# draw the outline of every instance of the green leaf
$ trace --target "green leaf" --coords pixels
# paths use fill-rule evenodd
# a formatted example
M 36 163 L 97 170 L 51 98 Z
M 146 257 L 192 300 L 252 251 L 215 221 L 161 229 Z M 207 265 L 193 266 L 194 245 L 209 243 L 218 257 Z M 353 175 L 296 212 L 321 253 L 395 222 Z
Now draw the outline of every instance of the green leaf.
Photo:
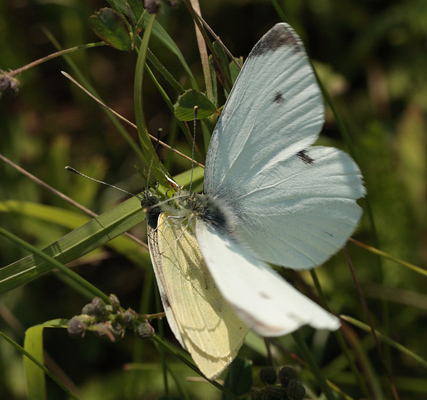
M 238 357 L 237 356 L 230 366 L 224 383 L 224 387 L 237 396 L 241 396 L 250 392 L 252 385 L 252 364 L 249 360 L 244 360 Z M 224 393 L 221 400 L 228 400 L 231 398 Z
M 89 17 L 89 22 L 92 29 L 96 35 L 107 43 L 112 47 L 124 51 L 132 51 L 133 49 L 132 41 L 129 29 L 126 20 L 114 10 L 109 8 L 104 8 Z
M 128 0 L 127 2 L 136 20 L 137 20 L 141 17 L 145 10 L 143 6 L 143 2 L 140 0 Z
M 214 67 L 216 76 L 221 84 L 225 89 L 228 93 L 231 89 L 228 82 L 235 82 L 231 78 L 230 67 L 227 56 L 224 51 L 223 46 L 217 41 L 213 43 L 213 47 L 216 54 L 216 58 L 210 57 L 212 63 Z M 219 66 L 216 61 L 216 59 L 219 63 Z
M 135 23 L 135 28 L 134 26 L 135 31 L 137 31 L 141 28 L 142 28 L 144 22 L 143 18 L 141 18 L 145 10 L 143 6 L 143 4 L 142 0 L 128 0 L 128 4 L 129 8 Z
M 107 0 L 107 1 L 113 9 L 120 13 L 126 14 L 127 10 L 127 1 L 123 0 Z M 142 3 L 142 0 L 138 0 L 141 1 Z
M 240 69 L 232 60 L 229 65 L 230 69 L 231 79 L 233 83 L 235 82 L 240 72 L 244 62 L 242 57 L 238 58 L 236 58 L 237 63 L 240 65 Z
M 197 106 L 198 107 L 197 120 L 203 119 L 208 117 L 217 111 L 215 106 L 202 92 L 190 89 L 182 95 L 179 98 L 177 102 L 174 106 L 174 111 L 175 115 L 179 120 L 184 121 L 192 121 L 194 118 L 194 107 Z

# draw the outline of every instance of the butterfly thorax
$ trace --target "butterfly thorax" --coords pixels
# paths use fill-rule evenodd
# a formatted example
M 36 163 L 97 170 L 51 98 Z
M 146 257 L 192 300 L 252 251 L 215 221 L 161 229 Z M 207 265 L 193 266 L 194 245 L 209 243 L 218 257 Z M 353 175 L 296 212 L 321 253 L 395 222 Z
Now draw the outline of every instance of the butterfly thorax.
M 182 217 L 188 219 L 188 224 L 194 228 L 193 224 L 198 220 L 200 220 L 207 224 L 212 226 L 225 232 L 231 233 L 233 230 L 233 220 L 231 212 L 228 209 L 221 201 L 207 194 L 200 194 L 192 192 L 186 192 L 188 193 L 177 195 L 173 202 L 174 214 Z
M 225 206 L 219 201 L 213 197 L 207 194 L 199 194 L 190 192 L 188 196 L 181 202 L 181 206 L 184 208 L 197 219 L 201 220 L 205 223 L 229 233 L 233 231 L 233 220 L 230 216 L 230 212 L 226 206 Z

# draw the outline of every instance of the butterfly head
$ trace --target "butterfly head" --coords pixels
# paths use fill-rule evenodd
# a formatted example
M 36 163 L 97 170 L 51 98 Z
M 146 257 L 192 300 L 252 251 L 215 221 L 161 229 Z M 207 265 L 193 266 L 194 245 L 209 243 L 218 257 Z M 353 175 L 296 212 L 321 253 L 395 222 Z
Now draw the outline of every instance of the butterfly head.
M 154 195 L 148 190 L 142 194 L 141 201 L 141 207 L 145 210 L 146 214 L 147 223 L 151 228 L 156 229 L 157 225 L 158 218 L 162 211 L 161 206 L 156 206 L 159 202 L 158 197 Z

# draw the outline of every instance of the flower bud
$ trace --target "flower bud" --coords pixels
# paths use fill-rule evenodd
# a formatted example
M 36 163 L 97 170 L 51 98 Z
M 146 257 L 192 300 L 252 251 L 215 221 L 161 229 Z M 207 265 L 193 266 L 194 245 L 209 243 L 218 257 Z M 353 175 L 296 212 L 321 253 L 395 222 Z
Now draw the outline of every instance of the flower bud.
M 159 0 L 144 0 L 144 7 L 150 15 L 151 14 L 156 14 L 159 12 L 161 1 Z
M 136 335 L 143 339 L 148 339 L 152 338 L 154 334 L 154 330 L 152 326 L 147 322 L 145 322 L 138 325 L 135 330 Z
M 3 93 L 12 94 L 16 95 L 18 93 L 19 87 L 19 81 L 8 73 L 2 70 L 0 70 L 0 97 L 1 97 Z
M 74 317 L 68 321 L 67 330 L 70 336 L 77 339 L 79 338 L 83 338 L 84 337 L 86 332 L 87 326 L 79 317 Z
M 122 340 L 125 334 L 125 329 L 123 325 L 119 323 L 115 322 L 111 324 L 111 329 L 110 329 L 113 335 L 115 340 L 113 341 L 117 341 Z
M 93 308 L 93 315 L 100 316 L 104 316 L 106 313 L 106 305 L 104 301 L 100 298 L 96 297 L 92 300 L 91 304 Z
M 280 384 L 284 387 L 287 387 L 291 379 L 297 379 L 297 375 L 295 369 L 289 366 L 285 366 L 279 370 L 279 380 Z
M 273 385 L 276 383 L 277 379 L 277 374 L 273 367 L 268 366 L 261 369 L 259 375 L 261 382 L 265 385 Z
M 120 302 L 116 295 L 112 294 L 111 293 L 109 297 L 112 307 L 113 313 L 117 313 L 120 309 Z
M 136 315 L 137 315 L 134 310 L 129 309 L 124 312 L 123 317 L 124 323 L 127 328 L 133 328 L 133 327 L 135 320 Z
M 87 303 L 82 309 L 82 314 L 89 315 L 94 315 L 94 307 L 92 303 Z
M 288 384 L 287 389 L 287 393 L 289 400 L 302 400 L 305 396 L 306 392 L 304 387 L 302 383 L 295 379 L 291 379 Z
M 285 388 L 280 386 L 270 386 L 265 389 L 265 393 L 268 395 L 268 399 L 284 399 L 288 400 L 287 393 Z

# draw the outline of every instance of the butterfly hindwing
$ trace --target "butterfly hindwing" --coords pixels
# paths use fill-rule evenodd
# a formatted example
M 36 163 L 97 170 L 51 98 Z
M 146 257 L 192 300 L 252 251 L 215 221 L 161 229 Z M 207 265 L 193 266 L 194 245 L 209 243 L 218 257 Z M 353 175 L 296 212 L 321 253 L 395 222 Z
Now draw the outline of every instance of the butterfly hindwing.
M 360 172 L 357 166 L 347 154 L 334 148 L 315 146 L 308 149 L 303 156 L 296 155 L 271 168 L 264 171 L 266 178 L 259 181 L 252 191 L 243 190 L 233 200 L 238 210 L 239 220 L 236 227 L 236 233 L 240 239 L 253 249 L 260 258 L 268 262 L 297 269 L 311 268 L 321 264 L 342 247 L 356 228 L 363 210 L 357 205 L 356 200 L 364 195 Z M 310 162 L 305 161 L 309 157 Z M 280 192 L 280 196 L 274 194 Z
M 336 330 L 340 325 L 338 319 L 296 290 L 269 266 L 256 258 L 243 246 L 238 241 L 211 225 L 201 221 L 196 222 L 196 236 L 206 262 L 219 289 L 225 298 L 236 310 L 239 316 L 246 322 L 251 325 L 253 330 L 263 336 L 280 336 L 292 332 L 306 323 L 318 329 Z

